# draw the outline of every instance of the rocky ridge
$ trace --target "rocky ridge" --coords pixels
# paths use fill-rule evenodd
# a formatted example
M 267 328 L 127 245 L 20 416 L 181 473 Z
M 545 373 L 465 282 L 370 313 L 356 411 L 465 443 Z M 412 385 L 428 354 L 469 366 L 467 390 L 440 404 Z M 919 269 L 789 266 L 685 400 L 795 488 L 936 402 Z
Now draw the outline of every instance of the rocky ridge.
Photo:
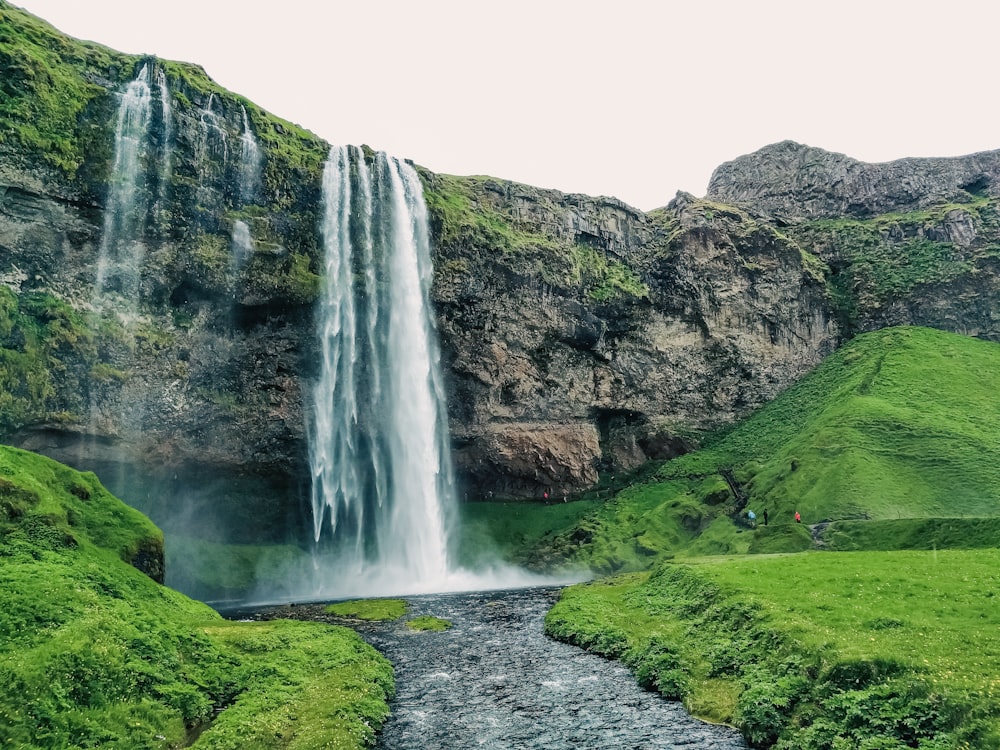
M 782 141 L 723 164 L 714 171 L 708 186 L 707 199 L 743 206 L 783 223 L 843 217 L 865 219 L 892 212 L 910 212 L 939 204 L 967 202 L 976 196 L 1000 197 L 1000 151 L 991 151 L 953 158 L 907 158 L 885 163 L 865 163 L 844 155 L 790 141 Z

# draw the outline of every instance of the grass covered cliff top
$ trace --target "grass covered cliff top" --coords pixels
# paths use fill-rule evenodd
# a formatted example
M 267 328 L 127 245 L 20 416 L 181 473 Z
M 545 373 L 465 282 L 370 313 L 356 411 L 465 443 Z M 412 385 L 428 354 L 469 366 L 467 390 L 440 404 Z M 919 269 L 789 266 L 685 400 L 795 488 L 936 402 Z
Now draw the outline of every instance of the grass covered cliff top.
M 155 559 L 161 536 L 146 518 L 109 495 L 92 474 L 82 474 L 35 454 L 0 446 L 0 746 L 28 749 L 90 747 L 133 749 L 190 746 L 201 748 L 285 747 L 294 748 L 365 747 L 387 714 L 386 699 L 393 691 L 392 667 L 350 630 L 317 624 L 280 621 L 265 623 L 230 623 L 205 606 L 159 584 L 123 560 L 141 561 L 143 551 Z
M 99 81 L 116 69 L 130 68 L 128 57 L 97 44 L 76 40 L 63 35 L 46 22 L 18 8 L 3 2 L 0 6 L 0 145 L 11 144 L 36 154 L 52 165 L 72 174 L 82 164 L 84 156 L 81 140 L 84 136 L 81 119 L 93 101 L 106 93 Z
M 0 145 L 34 156 L 72 177 L 87 162 L 107 163 L 112 157 L 111 147 L 116 101 L 108 94 L 120 90 L 135 77 L 142 63 L 152 57 L 120 53 L 103 45 L 67 36 L 45 21 L 4 1 L 0 6 Z M 258 137 L 268 151 L 268 182 L 278 203 L 293 186 L 287 181 L 308 173 L 318 178 L 328 147 L 320 138 L 296 125 L 265 112 L 249 101 L 222 88 L 198 65 L 175 61 L 160 61 L 177 109 L 190 109 L 214 95 L 215 106 L 223 108 L 235 118 L 241 106 L 248 114 Z

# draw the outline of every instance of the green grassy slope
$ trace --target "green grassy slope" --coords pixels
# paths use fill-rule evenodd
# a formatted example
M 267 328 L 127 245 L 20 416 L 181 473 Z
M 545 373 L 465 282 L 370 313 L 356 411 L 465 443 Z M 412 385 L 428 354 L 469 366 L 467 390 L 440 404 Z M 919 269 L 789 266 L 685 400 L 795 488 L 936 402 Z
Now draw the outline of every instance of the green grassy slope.
M 538 565 L 569 559 L 589 563 L 601 572 L 643 568 L 659 555 L 795 551 L 813 547 L 808 525 L 834 522 L 823 532 L 843 548 L 894 548 L 893 535 L 913 530 L 890 520 L 935 518 L 966 519 L 1000 517 L 1000 381 L 1000 345 L 929 329 L 895 327 L 857 337 L 773 402 L 702 449 L 662 465 L 655 480 L 630 487 L 569 530 L 549 535 L 533 556 Z M 748 501 L 739 502 L 719 471 L 729 469 Z M 962 534 L 943 535 L 942 546 L 962 546 Z M 747 507 L 758 514 L 758 527 L 751 530 L 745 520 Z M 881 522 L 870 527 L 844 523 L 850 519 Z M 760 520 L 766 509 L 771 522 L 765 529 Z M 802 514 L 802 525 L 792 522 L 796 510 Z
M 993 549 L 724 557 L 662 566 L 651 575 L 639 574 L 568 588 L 546 619 L 547 633 L 629 663 L 645 685 L 682 700 L 696 715 L 736 725 L 755 746 L 794 750 L 882 749 L 985 750 L 1000 747 L 1000 652 L 995 635 L 1000 619 L 994 600 L 1000 580 L 1000 551 Z
M 387 714 L 386 698 L 392 691 L 391 666 L 351 631 L 307 622 L 235 623 L 225 621 L 212 610 L 158 584 L 125 561 L 159 560 L 161 534 L 145 517 L 110 496 L 92 474 L 81 474 L 35 454 L 0 446 L 0 748 L 163 748 L 183 746 L 197 737 L 196 748 L 361 747 L 373 740 L 374 730 Z

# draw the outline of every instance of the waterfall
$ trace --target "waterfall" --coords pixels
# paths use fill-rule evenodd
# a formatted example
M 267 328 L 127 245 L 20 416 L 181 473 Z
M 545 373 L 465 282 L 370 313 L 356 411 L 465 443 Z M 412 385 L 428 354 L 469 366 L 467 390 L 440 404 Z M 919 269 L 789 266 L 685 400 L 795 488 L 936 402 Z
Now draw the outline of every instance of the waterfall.
M 148 142 L 151 105 L 150 74 L 147 65 L 143 65 L 136 78 L 129 84 L 121 98 L 117 116 L 114 140 L 114 163 L 104 215 L 103 231 L 98 256 L 95 289 L 95 302 L 100 305 L 108 288 L 113 286 L 128 302 L 131 309 L 138 305 L 140 275 L 144 254 L 141 238 L 146 207 L 139 204 L 139 194 L 145 187 L 143 160 Z
M 232 267 L 233 273 L 238 272 L 245 264 L 252 254 L 254 246 L 249 227 L 243 220 L 235 220 L 231 233 L 231 249 Z
M 426 210 L 421 183 L 411 166 L 379 152 L 370 171 L 361 150 L 351 147 L 333 147 L 324 170 L 322 235 L 325 247 L 325 286 L 319 312 L 320 375 L 313 394 L 313 419 L 310 436 L 314 539 L 333 552 L 338 580 L 321 582 L 325 593 L 390 590 L 400 593 L 441 589 L 452 573 L 447 554 L 447 526 L 455 502 L 441 374 L 428 292 L 432 273 Z
M 159 178 L 159 193 L 158 198 L 162 208 L 164 208 L 172 172 L 172 153 L 173 129 L 171 100 L 165 72 L 159 67 L 156 72 L 156 80 L 160 98 L 161 110 L 161 117 L 163 125 L 163 137 L 161 166 Z
M 250 127 L 249 118 L 244 106 L 242 110 L 243 126 L 243 133 L 241 139 L 241 158 L 239 176 L 239 199 L 242 204 L 253 203 L 256 199 L 258 189 L 260 184 L 261 156 L 260 148 Z
M 215 94 L 211 93 L 200 111 L 198 121 L 198 137 L 194 144 L 195 163 L 199 178 L 197 197 L 206 206 L 214 205 L 210 185 L 214 182 L 223 180 L 228 157 L 228 144 L 227 135 L 222 119 L 214 110 Z

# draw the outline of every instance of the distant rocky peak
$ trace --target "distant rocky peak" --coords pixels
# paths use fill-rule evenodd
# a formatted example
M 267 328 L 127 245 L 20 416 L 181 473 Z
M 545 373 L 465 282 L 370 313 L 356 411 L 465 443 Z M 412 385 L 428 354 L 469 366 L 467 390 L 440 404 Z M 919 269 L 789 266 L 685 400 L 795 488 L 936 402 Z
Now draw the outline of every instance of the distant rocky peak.
M 1000 195 L 1000 151 L 990 151 L 959 157 L 937 158 L 909 158 L 875 164 L 862 162 L 845 155 L 785 140 L 723 164 L 713 171 L 706 198 L 715 201 L 742 205 L 780 221 L 793 223 L 813 219 L 847 216 L 863 218 L 896 211 L 910 211 L 945 202 L 967 203 L 979 197 Z

